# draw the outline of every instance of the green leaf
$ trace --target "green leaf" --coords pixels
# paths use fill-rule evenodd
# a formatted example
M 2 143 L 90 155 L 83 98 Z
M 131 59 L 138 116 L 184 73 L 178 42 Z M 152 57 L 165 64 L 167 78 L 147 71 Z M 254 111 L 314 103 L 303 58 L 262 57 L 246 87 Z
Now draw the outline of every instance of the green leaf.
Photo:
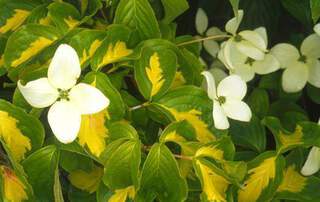
M 46 201 L 51 201 L 54 197 L 54 189 L 56 170 L 58 168 L 59 154 L 56 147 L 52 145 L 41 148 L 29 156 L 26 160 L 22 162 L 22 164 L 28 177 L 28 180 L 34 189 L 34 193 L 37 200 Z
M 177 67 L 177 59 L 176 55 L 173 51 L 161 48 L 145 48 L 142 50 L 141 57 L 135 63 L 135 79 L 138 85 L 138 87 L 143 96 L 148 100 L 155 100 L 165 94 L 171 86 L 173 82 L 175 75 Z
M 119 4 L 116 11 L 114 21 L 115 24 L 123 24 L 127 25 L 135 30 L 139 36 L 141 40 L 145 39 L 158 38 L 160 37 L 160 32 L 158 24 L 154 13 L 152 8 L 147 0 L 122 0 Z
M 68 3 L 62 2 L 53 2 L 55 3 L 51 3 L 48 7 L 49 13 L 47 14 L 51 17 L 50 18 L 61 32 L 65 33 L 70 30 L 74 28 L 80 24 L 80 16 L 81 18 L 79 11 L 72 5 Z
M 242 122 L 230 120 L 231 122 L 229 132 L 233 141 L 236 145 L 241 145 L 239 146 L 247 147 L 260 153 L 264 151 L 266 148 L 266 134 L 264 126 L 260 123 L 260 119 L 256 116 L 253 114 L 252 118 L 250 122 Z
M 107 146 L 106 150 L 103 154 L 102 158 L 105 166 L 105 172 L 103 177 L 103 181 L 110 189 L 115 190 L 122 189 L 134 185 L 138 190 L 138 175 L 140 163 L 141 155 L 141 142 L 137 139 L 126 139 L 122 138 L 112 142 Z
M 78 154 L 74 152 L 66 151 L 62 151 L 61 149 L 60 153 L 61 153 L 59 161 L 59 164 L 63 169 L 69 173 L 78 169 L 80 169 L 88 172 L 93 169 L 94 164 L 92 159 L 86 156 Z
M 278 156 L 275 152 L 265 152 L 260 155 L 253 160 L 248 163 L 248 174 L 245 180 L 242 188 L 238 190 L 238 202 L 259 202 L 270 201 L 275 193 L 278 187 L 281 182 L 283 175 L 283 171 L 285 164 L 284 158 L 282 156 Z
M 316 0 L 310 0 L 311 13 L 312 17 L 313 23 L 316 24 L 320 16 L 320 1 Z
M 60 38 L 60 34 L 54 27 L 42 25 L 34 24 L 28 24 L 12 34 L 9 38 L 7 42 L 6 48 L 4 54 L 4 61 L 7 68 L 13 79 L 17 79 L 17 75 L 22 74 L 25 68 L 24 64 L 33 58 L 34 58 L 45 49 L 47 48 Z
M 186 121 L 191 124 L 195 131 L 197 140 L 204 143 L 212 141 L 216 139 L 215 135 L 212 133 L 211 129 L 213 124 L 212 115 L 212 104 L 205 91 L 202 89 L 192 86 L 182 86 L 170 91 L 164 96 L 160 99 L 155 102 L 151 103 L 148 107 L 148 109 L 152 114 L 151 118 L 160 123 L 166 124 L 171 122 L 178 121 Z
M 267 91 L 263 89 L 257 88 L 255 88 L 249 96 L 247 101 L 253 113 L 255 114 L 261 119 L 265 116 L 267 115 L 269 108 L 269 97 Z
M 267 126 L 274 136 L 276 141 L 277 151 L 282 153 L 294 148 L 299 147 L 320 146 L 320 138 L 318 134 L 320 133 L 320 127 L 317 123 L 311 122 L 300 122 L 296 125 L 295 130 L 291 132 L 283 128 L 278 118 L 272 117 L 267 117 L 263 120 L 263 124 Z
M 90 61 L 97 49 L 101 46 L 102 42 L 102 41 L 107 35 L 108 34 L 104 31 L 87 29 L 84 29 L 77 34 L 72 37 L 70 41 L 70 45 L 77 51 L 80 61 L 81 67 L 84 68 L 90 64 Z
M 3 128 L 4 129 L 0 129 L 0 138 L 6 145 L 9 150 L 15 161 L 21 161 L 25 156 L 30 154 L 40 148 L 43 144 L 45 135 L 44 133 L 44 129 L 40 121 L 34 117 L 28 114 L 20 108 L 4 100 L 0 100 L 1 123 Z M 8 135 L 15 135 L 15 137 L 8 137 Z M 6 133 L 5 129 L 10 131 L 10 133 Z
M 91 67 L 93 70 L 97 70 L 109 64 L 122 61 L 127 59 L 126 57 L 130 55 L 133 51 L 128 47 L 128 43 L 131 36 L 132 31 L 126 26 L 122 25 L 112 25 L 108 27 L 107 31 L 106 36 L 99 47 L 96 51 L 92 58 L 91 63 Z
M 109 125 L 108 124 L 108 129 L 110 141 L 112 141 L 123 138 L 134 139 L 134 138 L 136 139 L 139 137 L 135 128 L 126 122 L 118 121 L 120 122 L 114 122 Z
M 276 194 L 275 198 L 281 199 L 310 202 L 318 200 L 320 196 L 319 192 L 315 191 L 320 185 L 320 180 L 319 178 L 314 176 L 306 177 L 301 175 L 300 173 L 299 166 L 293 162 L 289 162 L 286 167 L 284 172 L 284 176 L 282 181 L 280 185 L 277 190 L 277 194 Z
M 303 24 L 306 26 L 311 26 L 312 24 L 312 19 L 310 7 L 310 2 L 307 0 L 281 0 L 281 2 L 282 4 L 289 13 Z
M 312 99 L 311 100 L 317 104 L 320 104 L 320 88 L 318 88 L 308 84 L 307 87 L 307 92 L 308 96 Z
M 106 74 L 104 74 L 100 72 L 90 72 L 85 76 L 84 81 L 88 83 L 89 83 L 97 88 L 110 100 L 110 104 L 107 109 L 109 116 L 110 119 L 115 121 L 123 118 L 125 113 L 125 107 L 124 103 L 120 94 L 117 90 L 112 84 Z
M 155 143 L 152 147 L 145 162 L 143 166 L 141 177 L 141 182 L 140 188 L 136 197 L 136 202 L 151 202 L 157 197 L 159 201 L 166 202 L 175 202 L 184 201 L 187 196 L 187 185 L 185 180 L 181 177 L 176 160 L 168 148 L 163 144 L 159 144 Z
M 173 0 L 175 1 L 169 0 L 161 0 L 164 8 L 164 12 L 165 14 L 163 19 L 161 20 L 165 23 L 169 23 L 173 21 L 176 17 L 180 15 L 184 12 L 189 8 L 189 5 L 187 1 L 185 0 Z
M 4 34 L 12 32 L 18 29 L 25 21 L 30 14 L 33 8 L 37 6 L 36 5 L 30 1 L 8 0 L 1 0 L 0 3 L 0 11 L 1 15 L 0 22 L 0 34 Z

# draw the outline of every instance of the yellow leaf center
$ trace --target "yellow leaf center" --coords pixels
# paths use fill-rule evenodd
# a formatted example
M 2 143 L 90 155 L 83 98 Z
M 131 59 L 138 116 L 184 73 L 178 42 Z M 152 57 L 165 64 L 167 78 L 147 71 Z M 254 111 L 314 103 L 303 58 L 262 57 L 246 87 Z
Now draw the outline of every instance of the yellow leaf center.
M 2 26 L 0 26 L 0 33 L 4 34 L 5 33 L 11 30 L 13 31 L 17 29 L 25 20 L 28 16 L 30 12 L 26 10 L 16 9 L 13 11 L 15 12 L 13 16 L 11 18 L 7 19 L 4 25 Z
M 116 45 L 111 44 L 109 45 L 106 53 L 103 58 L 102 62 L 98 65 L 99 68 L 103 66 L 114 62 L 118 60 L 123 57 L 130 55 L 133 51 L 129 49 L 127 49 L 125 42 L 119 41 L 118 41 L 114 44 Z
M 150 58 L 149 63 L 149 67 L 146 67 L 146 70 L 147 76 L 150 81 L 152 86 L 151 93 L 151 97 L 158 93 L 162 86 L 163 86 L 165 79 L 164 81 L 162 73 L 163 74 L 162 70 L 160 66 L 159 57 L 157 53 L 154 53 Z
M 284 174 L 284 178 L 283 178 L 282 182 L 277 191 L 279 192 L 286 191 L 292 192 L 294 193 L 298 193 L 302 191 L 306 185 L 307 178 L 301 175 L 296 171 L 295 170 L 295 166 L 293 165 L 287 168 Z
M 3 140 L 8 148 L 11 152 L 15 160 L 19 161 L 25 158 L 25 153 L 30 150 L 31 150 L 31 145 L 30 140 L 28 137 L 24 136 L 20 130 L 17 126 L 18 120 L 12 117 L 10 117 L 8 113 L 3 111 L 0 111 L 0 136 Z

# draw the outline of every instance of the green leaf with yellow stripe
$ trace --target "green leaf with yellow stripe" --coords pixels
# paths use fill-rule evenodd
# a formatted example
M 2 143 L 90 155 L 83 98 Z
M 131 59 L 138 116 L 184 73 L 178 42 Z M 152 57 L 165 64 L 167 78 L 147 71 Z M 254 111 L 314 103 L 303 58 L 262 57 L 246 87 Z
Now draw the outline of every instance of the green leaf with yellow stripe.
M 107 32 L 103 31 L 87 29 L 84 29 L 74 36 L 72 37 L 70 41 L 70 45 L 76 50 L 80 59 L 80 63 L 82 68 L 84 68 L 90 64 L 90 61 L 93 56 L 97 50 L 101 45 L 103 40 L 106 36 Z
M 135 68 L 135 79 L 138 85 L 138 87 L 142 95 L 148 100 L 155 100 L 165 94 L 171 86 L 175 77 L 176 72 L 177 68 L 177 56 L 173 51 L 161 48 L 153 48 L 145 48 L 142 50 L 141 57 L 136 61 L 134 66 Z
M 57 30 L 54 27 L 36 24 L 28 24 L 12 34 L 9 38 L 7 42 L 6 48 L 4 54 L 4 59 L 5 65 L 9 72 L 17 72 L 15 78 L 20 70 L 23 68 L 23 65 L 40 54 L 44 50 L 49 47 L 58 40 L 61 36 Z
M 317 201 L 320 197 L 320 192 L 316 191 L 320 184 L 320 178 L 315 176 L 307 176 L 309 177 L 304 176 L 300 173 L 301 167 L 304 160 L 301 150 L 295 149 L 289 153 L 289 154 L 286 158 L 286 167 L 284 170 L 284 175 L 280 185 L 277 190 L 275 198 L 279 199 L 290 200 L 296 200 L 309 202 L 313 201 Z
M 81 16 L 78 10 L 71 4 L 64 2 L 53 2 L 55 3 L 51 3 L 48 7 L 49 12 L 48 14 L 53 22 L 59 30 L 65 33 L 81 24 Z
M 272 151 L 263 153 L 248 163 L 248 173 L 246 179 L 244 180 L 242 188 L 239 189 L 237 193 L 237 202 L 259 202 L 270 201 L 273 197 L 276 191 L 282 180 L 283 176 L 283 171 L 285 163 L 284 158 L 280 155 L 279 157 L 275 152 Z
M 212 129 L 213 120 L 212 119 L 212 104 L 207 95 L 205 91 L 197 87 L 191 86 L 183 86 L 174 89 L 165 94 L 162 98 L 148 105 L 148 109 L 152 115 L 152 118 L 158 122 L 166 124 L 176 121 L 186 121 L 192 126 L 195 131 L 197 141 L 205 143 L 210 142 L 216 140 L 216 138 L 211 129 Z
M 50 16 L 48 14 L 48 4 L 42 4 L 33 9 L 29 16 L 28 17 L 26 21 L 26 23 L 32 23 L 45 25 L 49 25 L 53 24 L 53 23 Z
M 93 70 L 97 70 L 112 63 L 115 63 L 123 60 L 133 52 L 129 47 L 128 43 L 131 35 L 131 30 L 127 27 L 123 25 L 112 25 L 108 27 L 107 31 L 107 35 L 102 42 L 100 46 L 95 53 L 92 59 L 91 64 Z
M 213 201 L 226 202 L 231 200 L 229 193 L 231 185 L 233 184 L 239 187 L 241 180 L 243 180 L 247 170 L 246 164 L 242 162 L 233 161 L 235 150 L 234 146 L 229 137 L 224 137 L 217 141 L 203 146 L 197 150 L 193 163 L 194 168 L 197 175 L 200 180 L 202 187 L 202 192 L 201 197 L 203 201 Z
M 4 34 L 12 32 L 18 29 L 26 20 L 30 14 L 32 10 L 32 9 L 36 7 L 36 4 L 31 1 L 8 0 L 7 0 L 1 0 L 0 3 L 0 11 L 1 15 L 0 22 L 0 34 Z
M 287 151 L 296 147 L 320 146 L 320 127 L 317 123 L 304 121 L 305 122 L 299 122 L 296 126 L 294 130 L 295 131 L 289 131 L 283 128 L 279 119 L 274 117 L 266 117 L 263 121 L 264 125 L 266 125 L 270 131 L 271 131 L 275 138 L 278 152 L 283 152 Z
M 42 125 L 38 120 L 21 109 L 4 100 L 0 100 L 0 139 L 2 143 L 15 161 L 20 161 L 24 159 L 28 155 L 42 146 L 44 139 L 44 129 Z

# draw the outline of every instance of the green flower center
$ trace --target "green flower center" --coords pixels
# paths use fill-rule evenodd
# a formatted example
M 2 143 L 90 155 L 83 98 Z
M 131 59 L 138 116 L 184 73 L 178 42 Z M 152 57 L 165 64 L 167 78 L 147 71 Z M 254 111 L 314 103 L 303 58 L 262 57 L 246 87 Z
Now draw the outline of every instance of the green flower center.
M 219 96 L 217 99 L 217 100 L 221 106 L 223 104 L 226 102 L 226 97 L 222 96 Z
M 242 36 L 238 35 L 237 34 L 234 38 L 235 41 L 238 42 L 242 41 L 243 40 Z
M 307 61 L 307 57 L 305 55 L 301 55 L 299 59 L 297 60 L 304 63 L 308 62 Z
M 69 91 L 71 90 L 66 90 L 58 89 L 59 95 L 59 100 L 64 100 L 62 99 L 69 101 Z
M 247 64 L 251 66 L 252 66 L 254 61 L 256 60 L 253 59 L 248 57 L 246 61 L 245 60 L 245 64 Z

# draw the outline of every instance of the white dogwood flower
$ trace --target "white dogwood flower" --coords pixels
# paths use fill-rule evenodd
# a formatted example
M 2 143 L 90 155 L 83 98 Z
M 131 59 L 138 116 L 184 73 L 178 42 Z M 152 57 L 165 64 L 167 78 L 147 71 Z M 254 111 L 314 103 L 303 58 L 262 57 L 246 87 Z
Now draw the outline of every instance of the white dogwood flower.
M 317 172 L 319 171 L 320 167 L 320 148 L 318 147 L 312 147 L 312 148 L 309 153 L 306 161 L 304 165 L 301 170 L 301 173 L 306 176 L 312 175 Z M 320 118 L 318 123 L 319 125 L 320 123 Z
M 300 53 L 297 48 L 290 44 L 284 43 L 278 44 L 271 49 L 271 53 L 279 60 L 281 67 L 285 69 L 282 76 L 282 86 L 285 92 L 292 93 L 297 92 L 303 89 L 307 82 L 308 82 L 314 86 L 320 88 L 320 63 L 318 59 L 320 56 L 320 36 L 316 34 L 312 34 L 305 39 L 302 43 L 300 49 Z
M 320 23 L 319 23 L 315 25 L 314 28 L 315 33 L 319 35 L 320 37 Z
M 231 60 L 234 56 L 234 51 L 237 51 L 250 58 L 256 60 L 263 60 L 267 51 L 267 38 L 265 33 L 261 33 L 259 29 L 254 31 L 250 30 L 245 30 L 238 33 L 237 32 L 244 15 L 243 10 L 238 10 L 238 16 L 233 18 L 226 23 L 225 30 L 233 36 L 225 42 L 223 49 L 223 54 L 225 62 L 229 69 L 235 69 L 235 64 Z
M 222 45 L 222 48 L 218 55 L 218 57 L 226 66 L 229 70 L 231 74 L 236 74 L 240 76 L 243 80 L 247 82 L 253 79 L 255 74 L 259 74 L 261 75 L 268 74 L 277 70 L 280 69 L 280 63 L 272 54 L 268 53 L 265 54 L 264 59 L 260 60 L 256 60 L 247 56 L 241 52 L 237 49 L 236 44 L 231 42 L 229 45 L 229 51 L 225 52 L 226 43 Z M 254 30 L 255 33 L 259 34 L 266 44 L 268 43 L 266 30 L 263 26 Z M 225 55 L 225 53 L 228 54 L 229 55 Z
M 81 73 L 79 58 L 75 50 L 70 45 L 63 44 L 58 47 L 50 64 L 48 70 L 47 78 L 42 78 L 28 82 L 25 86 L 18 82 L 18 87 L 27 102 L 32 106 L 38 108 L 43 108 L 51 106 L 48 113 L 48 121 L 54 135 L 63 143 L 69 143 L 75 140 L 79 132 L 81 121 L 81 115 L 97 113 L 105 108 L 109 105 L 109 99 L 101 92 L 96 88 L 90 85 L 83 83 L 75 84 Z
M 225 78 L 218 84 L 216 89 L 214 78 L 209 71 L 205 71 L 201 74 L 206 78 L 207 84 L 207 90 L 208 96 L 213 102 L 213 114 L 214 124 L 217 129 L 228 129 L 229 127 L 228 117 L 232 119 L 242 121 L 249 122 L 252 116 L 251 110 L 248 105 L 244 102 L 242 100 L 246 94 L 247 90 L 247 85 L 239 76 L 235 75 L 231 75 Z

